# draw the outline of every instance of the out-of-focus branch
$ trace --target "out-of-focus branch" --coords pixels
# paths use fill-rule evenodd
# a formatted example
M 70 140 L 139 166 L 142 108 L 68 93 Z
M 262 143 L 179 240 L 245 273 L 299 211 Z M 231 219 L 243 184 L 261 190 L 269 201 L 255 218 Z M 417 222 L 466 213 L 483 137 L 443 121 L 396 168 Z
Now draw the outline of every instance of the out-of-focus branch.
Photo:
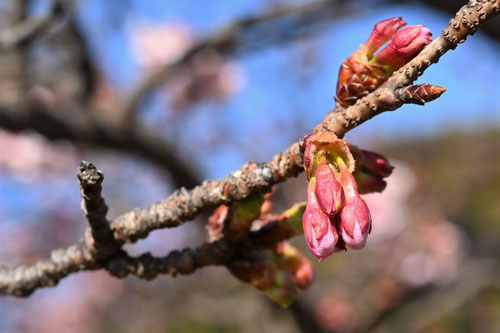
M 120 111 L 125 121 L 130 123 L 134 117 L 134 113 L 138 111 L 142 99 L 179 68 L 188 63 L 194 56 L 207 49 L 213 49 L 226 54 L 233 52 L 244 44 L 251 44 L 246 48 L 261 48 L 283 38 L 289 39 L 302 30 L 296 26 L 310 28 L 331 18 L 345 16 L 350 13 L 359 12 L 360 7 L 355 5 L 352 1 L 348 2 L 335 0 L 321 0 L 299 5 L 282 6 L 263 15 L 254 16 L 243 18 L 224 27 L 212 35 L 200 40 L 174 62 L 166 65 L 146 75 L 140 82 L 135 91 L 130 94 L 130 98 L 124 103 Z M 295 28 L 271 29 L 266 29 L 265 24 L 289 18 L 293 22 L 287 22 Z M 257 38 L 253 38 L 251 43 L 241 43 L 250 34 L 259 28 L 263 30 Z
M 63 13 L 63 5 L 58 1 L 54 1 L 50 10 L 44 16 L 29 18 L 4 31 L 0 32 L 0 50 L 6 50 L 14 48 L 22 44 L 28 43 L 33 40 L 34 40 L 44 33 L 55 23 L 59 20 Z
M 98 80 L 98 74 L 95 66 L 94 66 L 90 51 L 90 46 L 77 21 L 75 16 L 71 15 L 68 19 L 68 25 L 67 27 L 70 38 L 74 44 L 73 51 L 78 60 L 77 65 L 83 79 L 83 103 L 88 104 L 89 100 L 95 91 Z
M 116 242 L 132 242 L 145 237 L 154 229 L 176 226 L 199 214 L 202 210 L 235 200 L 243 199 L 252 193 L 266 191 L 273 185 L 298 174 L 302 170 L 303 160 L 299 143 L 294 143 L 283 153 L 278 153 L 269 163 L 260 163 L 250 162 L 227 177 L 216 181 L 206 181 L 189 191 L 182 188 L 165 200 L 152 206 L 148 209 L 132 211 L 116 218 L 111 224 Z M 413 94 L 428 88 L 411 86 L 412 82 L 427 68 L 449 50 L 453 49 L 469 35 L 475 32 L 480 24 L 497 14 L 500 10 L 500 0 L 493 1 L 475 1 L 463 7 L 440 36 L 425 48 L 419 55 L 393 75 L 384 85 L 347 108 L 331 110 L 321 124 L 316 127 L 314 131 L 329 130 L 341 137 L 349 130 L 382 112 L 395 109 L 405 102 L 426 102 L 436 96 L 429 94 L 418 93 L 419 99 L 413 99 Z M 88 250 L 85 246 L 75 245 L 67 250 L 61 250 L 48 261 L 27 268 L 23 266 L 12 270 L 3 269 L 0 273 L 0 293 L 23 295 L 38 287 L 48 285 L 67 275 L 67 273 L 83 269 L 95 269 L 96 265 L 93 257 L 88 258 Z M 277 231 L 267 234 L 250 234 L 240 249 L 245 250 L 247 242 L 256 247 L 267 244 L 267 239 L 275 243 Z M 132 273 L 141 272 L 147 268 L 140 265 L 140 259 L 130 259 L 124 258 L 125 265 L 132 268 L 124 272 Z M 203 260 L 180 252 L 179 257 L 186 256 L 187 266 L 183 270 L 189 271 Z M 171 259 L 153 261 L 152 267 L 166 273 L 176 268 L 165 268 Z M 212 263 L 218 259 L 201 257 Z M 224 253 L 210 253 L 216 257 Z M 0 112 L 0 123 L 5 120 Z M 63 267 L 63 271 L 59 270 L 58 265 Z M 83 137 L 86 133 L 77 133 Z M 149 263 L 153 259 L 145 258 Z M 271 229 L 263 228 L 266 232 Z
M 377 318 L 365 328 L 358 332 L 366 332 L 409 331 L 420 331 L 425 330 L 425 326 L 437 320 L 446 314 L 459 307 L 474 297 L 483 289 L 493 286 L 497 287 L 500 286 L 497 277 L 500 270 L 497 258 L 474 258 L 462 266 L 458 280 L 447 286 L 437 286 L 426 288 L 425 290 L 395 309 Z
M 200 182 L 198 173 L 186 162 L 182 159 L 177 151 L 161 137 L 149 130 L 140 126 L 132 128 L 121 127 L 104 121 L 96 117 L 97 111 L 72 112 L 72 117 L 63 117 L 64 112 L 43 112 L 30 108 L 13 110 L 0 107 L 0 126 L 15 131 L 20 131 L 28 129 L 35 130 L 49 139 L 54 140 L 62 139 L 75 143 L 81 143 L 133 153 L 162 167 L 170 173 L 174 182 L 178 186 L 192 187 Z

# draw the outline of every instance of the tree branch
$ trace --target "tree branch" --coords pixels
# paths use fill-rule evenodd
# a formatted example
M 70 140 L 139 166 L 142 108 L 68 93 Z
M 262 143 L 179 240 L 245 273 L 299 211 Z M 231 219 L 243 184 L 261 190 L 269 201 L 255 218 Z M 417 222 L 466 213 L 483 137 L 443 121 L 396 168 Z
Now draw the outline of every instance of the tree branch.
M 31 42 L 44 33 L 63 16 L 63 7 L 60 1 L 54 1 L 51 8 L 48 13 L 41 17 L 35 17 L 27 19 L 6 30 L 0 32 L 0 50 L 4 51 Z
M 462 265 L 461 273 L 457 280 L 446 286 L 434 286 L 426 288 L 397 308 L 381 314 L 381 316 L 376 318 L 364 328 L 356 331 L 359 332 L 386 332 L 390 328 L 396 331 L 404 330 L 415 331 L 421 331 L 425 330 L 425 325 L 429 324 L 462 305 L 477 295 L 480 291 L 492 286 L 499 286 L 498 281 L 499 266 L 497 258 L 474 258 Z
M 224 265 L 236 254 L 245 251 L 272 247 L 276 243 L 297 235 L 295 231 L 286 220 L 269 222 L 259 230 L 251 232 L 235 245 L 223 238 L 213 243 L 207 243 L 197 248 L 192 249 L 188 248 L 180 251 L 174 251 L 165 257 L 153 257 L 149 252 L 137 257 L 130 257 L 125 251 L 120 251 L 106 258 L 93 256 L 88 246 L 82 242 L 64 249 L 53 250 L 49 259 L 43 259 L 30 266 L 21 266 L 10 270 L 0 265 L 0 295 L 12 295 L 22 297 L 28 296 L 37 288 L 56 285 L 59 280 L 75 272 L 86 270 L 93 270 L 104 268 L 114 276 L 123 278 L 130 274 L 134 275 L 142 279 L 151 280 L 159 274 L 168 274 L 174 276 L 178 274 L 190 274 L 197 269 L 211 265 Z
M 241 169 L 232 173 L 228 177 L 215 181 L 206 181 L 189 191 L 182 189 L 175 192 L 167 199 L 152 206 L 146 210 L 139 210 L 123 215 L 112 223 L 116 238 L 121 241 L 134 241 L 147 236 L 149 232 L 155 229 L 167 227 L 174 227 L 198 215 L 203 208 L 214 207 L 235 200 L 239 200 L 255 192 L 266 191 L 272 186 L 300 173 L 303 168 L 302 152 L 299 143 L 294 143 L 283 153 L 277 153 L 270 162 L 264 163 L 249 162 Z M 415 58 L 391 76 L 386 83 L 351 106 L 343 109 L 337 108 L 329 112 L 321 123 L 312 131 L 329 130 L 341 137 L 349 130 L 385 111 L 395 110 L 405 102 L 405 97 L 397 90 L 407 87 L 422 74 L 432 63 L 436 63 L 443 54 L 454 48 L 469 35 L 474 34 L 481 23 L 498 14 L 500 0 L 480 2 L 473 6 L 464 6 L 450 22 L 449 26 Z
M 107 257 L 111 254 L 116 253 L 120 248 L 122 244 L 115 241 L 113 234 L 106 216 L 108 208 L 104 200 L 101 195 L 102 187 L 102 182 L 104 178 L 104 174 L 91 163 L 82 161 L 78 169 L 77 176 L 80 182 L 82 201 L 82 210 L 88 221 L 89 228 L 87 230 L 85 240 L 87 248 L 93 249 L 92 254 L 97 257 Z
M 240 200 L 252 193 L 266 191 L 273 185 L 296 175 L 302 171 L 303 161 L 299 143 L 294 143 L 283 153 L 279 153 L 268 163 L 249 162 L 241 169 L 232 173 L 228 177 L 214 181 L 206 181 L 189 191 L 182 188 L 165 200 L 145 210 L 132 211 L 116 218 L 111 225 L 117 243 L 132 242 L 145 237 L 154 229 L 176 226 L 199 214 L 202 210 L 235 200 Z M 382 112 L 395 109 L 405 102 L 422 102 L 406 97 L 420 88 L 411 88 L 411 84 L 427 68 L 449 50 L 454 48 L 469 35 L 473 34 L 481 23 L 498 14 L 500 7 L 500 0 L 493 1 L 475 1 L 463 7 L 440 36 L 425 48 L 418 56 L 392 76 L 385 84 L 350 107 L 330 111 L 322 122 L 313 131 L 329 130 L 342 137 L 347 131 Z M 0 294 L 27 295 L 38 287 L 50 285 L 72 272 L 85 269 L 95 269 L 101 266 L 91 254 L 85 244 L 80 243 L 67 249 L 53 251 L 50 259 L 41 261 L 29 267 L 22 266 L 12 270 L 1 268 L 0 273 Z M 222 244 L 216 245 L 207 244 L 205 250 L 185 250 L 173 253 L 162 259 L 153 259 L 147 255 L 133 259 L 122 253 L 118 256 L 121 264 L 115 264 L 124 269 L 116 269 L 109 260 L 105 267 L 115 274 L 135 274 L 150 278 L 154 272 L 169 272 L 190 273 L 195 269 L 204 265 L 218 263 L 220 259 L 230 255 Z M 278 231 L 269 227 L 261 228 L 263 234 L 251 233 L 240 246 L 239 251 L 254 247 L 264 247 L 277 241 Z
M 334 17 L 344 16 L 349 13 L 359 12 L 359 8 L 349 2 L 333 0 L 321 0 L 299 5 L 282 6 L 263 15 L 247 17 L 232 23 L 198 42 L 175 61 L 151 72 L 142 79 L 134 92 L 132 92 L 120 111 L 125 121 L 130 123 L 134 117 L 134 113 L 138 111 L 140 103 L 145 96 L 177 70 L 188 63 L 194 56 L 207 49 L 213 49 L 226 54 L 235 51 L 243 38 L 251 32 L 266 24 L 285 18 L 294 19 L 302 27 L 306 26 L 309 28 Z M 270 33 L 270 29 L 263 29 L 266 33 L 260 33 L 259 38 L 255 38 L 253 48 L 260 48 L 283 37 L 289 38 L 303 30 L 286 28 Z
M 193 187 L 200 182 L 198 172 L 188 163 L 182 159 L 177 151 L 161 137 L 157 135 L 152 131 L 140 126 L 136 126 L 132 128 L 117 126 L 99 119 L 95 115 L 99 112 L 87 110 L 79 112 L 72 112 L 70 117 L 62 117 L 63 111 L 53 110 L 49 112 L 38 111 L 32 108 L 20 109 L 13 110 L 0 106 L 0 126 L 15 131 L 30 129 L 34 130 L 51 140 L 63 139 L 75 143 L 80 143 L 119 150 L 132 153 L 152 162 L 170 172 L 172 179 L 177 186 Z

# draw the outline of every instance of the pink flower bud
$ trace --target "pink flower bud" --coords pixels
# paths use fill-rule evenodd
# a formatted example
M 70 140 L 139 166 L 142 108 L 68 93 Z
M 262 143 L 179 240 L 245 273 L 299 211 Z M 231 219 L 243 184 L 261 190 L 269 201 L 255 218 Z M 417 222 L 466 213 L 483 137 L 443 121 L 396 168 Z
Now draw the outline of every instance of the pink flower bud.
M 422 25 L 417 25 L 404 28 L 394 34 L 390 43 L 386 47 L 376 54 L 374 58 L 376 62 L 381 65 L 390 65 L 393 70 L 397 70 L 408 62 L 420 52 L 424 47 L 430 43 L 432 34 L 429 29 Z
M 301 289 L 306 289 L 313 283 L 315 276 L 315 272 L 312 263 L 305 257 L 304 257 L 300 251 L 285 241 L 283 241 L 277 245 L 276 250 L 277 255 L 283 258 L 283 266 L 291 272 L 293 280 L 297 287 Z
M 382 192 L 385 188 L 387 184 L 380 176 L 373 175 L 362 171 L 358 171 L 354 174 L 358 187 L 359 194 L 363 194 L 377 192 Z
M 278 271 L 273 282 L 271 289 L 266 292 L 266 295 L 272 300 L 276 302 L 285 308 L 289 306 L 298 296 L 298 291 L 296 286 L 290 273 L 285 271 Z
M 271 261 L 266 258 L 251 255 L 246 257 L 240 258 L 232 261 L 226 265 L 229 270 L 234 276 L 243 281 L 250 284 L 257 289 L 261 291 L 267 291 L 271 289 L 276 276 L 277 270 L 278 272 L 276 265 Z
M 380 22 L 375 25 L 370 36 L 367 41 L 365 45 L 367 53 L 369 57 L 379 48 L 384 44 L 390 40 L 393 35 L 399 28 L 403 27 L 407 23 L 400 17 L 395 17 L 393 18 L 387 19 Z
M 314 282 L 315 276 L 315 272 L 312 264 L 309 260 L 302 256 L 303 260 L 294 268 L 296 269 L 292 271 L 293 275 L 293 279 L 298 288 L 302 289 L 306 289 Z
M 368 234 L 371 230 L 371 225 L 372 219 L 368 207 L 363 199 L 362 200 L 359 196 L 348 201 L 347 205 L 343 209 L 341 213 L 341 223 L 340 228 L 342 237 L 345 243 L 352 249 L 358 250 L 364 247 L 365 245 Z
M 340 170 L 339 181 L 344 191 L 346 202 L 348 202 L 358 197 L 359 197 L 357 182 L 351 172 L 344 166 L 340 166 Z
M 337 215 L 344 204 L 344 195 L 342 187 L 336 179 L 333 171 L 330 166 L 324 164 L 319 166 L 318 167 L 316 173 L 316 181 L 315 194 L 319 205 L 325 213 L 331 216 Z
M 363 161 L 362 168 L 367 170 L 370 173 L 384 178 L 389 176 L 392 172 L 394 168 L 385 157 L 377 153 L 365 150 L 360 150 L 363 154 Z
M 336 248 L 335 246 L 338 239 L 338 232 L 332 224 L 328 215 L 320 208 L 314 191 L 316 183 L 315 179 L 312 177 L 308 187 L 308 203 L 302 219 L 303 227 L 307 244 L 316 257 L 321 261 L 335 252 Z

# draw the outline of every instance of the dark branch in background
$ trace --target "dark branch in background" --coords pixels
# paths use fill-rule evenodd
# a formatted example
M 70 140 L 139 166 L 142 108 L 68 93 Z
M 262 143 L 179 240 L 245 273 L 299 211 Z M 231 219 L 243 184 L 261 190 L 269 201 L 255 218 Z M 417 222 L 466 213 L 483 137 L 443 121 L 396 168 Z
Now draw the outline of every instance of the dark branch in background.
M 285 153 L 278 153 L 269 163 L 258 163 L 250 162 L 227 177 L 216 181 L 206 181 L 189 191 L 182 188 L 167 199 L 145 210 L 139 210 L 127 213 L 115 219 L 111 224 L 116 242 L 132 242 L 145 237 L 154 229 L 176 226 L 198 215 L 202 210 L 235 200 L 240 200 L 252 193 L 266 191 L 273 185 L 297 174 L 302 171 L 302 155 L 299 143 L 293 143 Z M 411 86 L 412 82 L 427 68 L 449 50 L 454 48 L 468 36 L 475 32 L 481 23 L 496 15 L 500 10 L 500 0 L 484 2 L 476 1 L 472 4 L 463 7 L 439 37 L 430 44 L 413 60 L 397 72 L 381 87 L 360 100 L 354 105 L 344 109 L 336 109 L 329 112 L 323 121 L 315 130 L 329 130 L 342 137 L 347 131 L 382 112 L 395 109 L 405 102 L 416 102 L 405 97 L 423 88 Z M 95 269 L 99 267 L 87 248 L 80 243 L 67 249 L 53 252 L 50 260 L 42 260 L 32 266 L 18 268 L 10 270 L 3 268 L 0 273 L 0 294 L 26 295 L 38 287 L 49 285 L 72 272 L 85 269 Z M 218 262 L 218 256 L 225 257 L 224 248 L 215 250 L 208 243 L 205 249 L 176 251 L 162 259 L 152 259 L 147 256 L 142 259 L 129 257 L 123 253 L 118 255 L 125 268 L 123 272 L 136 274 L 140 277 L 152 277 L 154 272 L 192 272 L 195 268 Z M 238 247 L 238 251 L 266 246 L 277 241 L 278 231 L 263 227 L 262 234 L 251 232 Z M 110 264 L 111 256 L 106 267 L 112 272 L 116 271 Z M 2 119 L 0 112 L 0 124 Z M 168 265 L 180 265 L 174 267 Z
M 313 312 L 309 306 L 297 300 L 290 305 L 289 309 L 293 317 L 295 322 L 300 329 L 304 333 L 327 333 L 319 324 Z M 329 330 L 329 333 L 335 333 Z
M 267 14 L 243 18 L 223 28 L 212 35 L 200 40 L 176 61 L 156 70 L 143 78 L 136 89 L 125 102 L 123 108 L 119 111 L 123 116 L 124 121 L 131 123 L 134 118 L 134 114 L 139 110 L 141 101 L 159 85 L 178 69 L 187 64 L 192 58 L 203 50 L 212 49 L 227 55 L 237 51 L 242 45 L 246 45 L 245 50 L 248 51 L 262 48 L 268 45 L 273 45 L 284 39 L 288 40 L 296 36 L 306 28 L 310 29 L 332 18 L 345 16 L 349 14 L 359 13 L 360 7 L 355 5 L 353 1 L 346 1 L 331 0 L 327 1 L 315 1 L 300 5 L 284 6 L 271 11 Z
M 91 57 L 90 51 L 90 47 L 74 15 L 69 16 L 68 29 L 69 33 L 75 44 L 74 49 L 79 61 L 78 62 L 81 75 L 84 79 L 83 92 L 83 101 L 86 105 L 93 95 L 98 81 L 98 74 Z
M 430 286 L 418 292 L 414 297 L 410 297 L 395 309 L 384 312 L 365 327 L 355 332 L 387 332 L 389 327 L 395 331 L 424 331 L 427 325 L 441 318 L 446 314 L 451 312 L 476 296 L 481 291 L 490 287 L 499 287 L 498 275 L 500 272 L 500 266 L 497 258 L 489 258 L 472 258 L 463 265 L 460 276 L 454 282 L 449 285 L 441 286 Z
M 27 19 L 8 29 L 0 32 L 0 50 L 4 51 L 5 50 L 11 49 L 30 42 L 42 35 L 55 23 L 63 16 L 63 5 L 58 1 L 54 1 L 51 8 L 48 13 L 41 17 L 35 17 Z
M 98 111 L 89 111 L 73 112 L 71 117 L 63 117 L 64 111 L 42 112 L 29 108 L 13 110 L 0 106 L 0 126 L 13 131 L 21 131 L 27 129 L 35 130 L 50 140 L 67 140 L 77 144 L 81 143 L 106 148 L 110 148 L 135 154 L 158 165 L 171 173 L 172 179 L 177 186 L 193 187 L 200 182 L 196 171 L 192 170 L 191 166 L 181 158 L 178 152 L 161 137 L 149 130 L 140 126 L 129 128 L 120 127 L 109 123 L 97 118 Z
M 356 14 L 360 14 L 360 10 L 368 8 L 378 3 L 369 1 L 344 1 L 330 0 L 328 1 L 315 1 L 300 5 L 286 6 L 271 11 L 263 15 L 244 18 L 223 28 L 213 35 L 201 40 L 176 61 L 163 67 L 144 77 L 120 112 L 122 113 L 125 121 L 132 122 L 135 114 L 140 109 L 140 102 L 162 82 L 166 80 L 177 69 L 187 64 L 194 56 L 207 49 L 214 49 L 224 54 L 229 55 L 242 49 L 243 44 L 245 51 L 257 50 L 269 45 L 274 45 L 278 42 L 288 41 L 294 38 L 306 29 L 312 29 L 332 19 Z M 453 14 L 464 2 L 459 0 L 432 1 L 422 0 L 427 4 L 447 11 Z M 492 37 L 500 41 L 500 26 L 497 19 L 486 23 L 482 30 Z
M 30 107 L 10 109 L 0 104 L 0 126 L 15 131 L 34 130 L 51 140 L 64 139 L 76 144 L 86 144 L 133 153 L 147 160 L 169 172 L 176 187 L 184 186 L 192 187 L 200 183 L 199 173 L 195 170 L 191 164 L 184 161 L 173 146 L 166 142 L 164 138 L 154 134 L 151 130 L 137 126 L 132 129 L 117 127 L 98 118 L 99 112 L 84 107 L 71 113 L 71 117 L 66 115 L 68 110 L 44 110 L 45 112 Z M 47 14 L 40 18 L 29 18 L 19 17 L 21 21 L 11 29 L 0 32 L 0 49 L 19 47 L 22 52 L 21 56 L 25 59 L 28 46 L 62 18 L 63 13 L 72 10 L 59 1 L 55 1 Z M 95 85 L 96 74 L 91 62 L 86 43 L 78 28 L 74 18 L 70 18 L 68 28 L 78 48 L 78 55 L 81 59 L 81 71 L 85 77 L 84 90 L 84 99 L 88 99 Z M 27 2 L 18 11 L 22 14 L 27 6 Z M 89 100 L 83 100 L 85 105 Z

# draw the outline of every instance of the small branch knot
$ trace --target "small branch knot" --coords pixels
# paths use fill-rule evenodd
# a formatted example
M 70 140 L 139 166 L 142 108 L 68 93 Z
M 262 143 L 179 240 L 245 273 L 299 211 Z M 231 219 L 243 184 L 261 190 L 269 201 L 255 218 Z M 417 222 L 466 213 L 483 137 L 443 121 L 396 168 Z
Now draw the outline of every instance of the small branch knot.
M 77 176 L 82 186 L 82 187 L 89 186 L 98 186 L 100 187 L 104 179 L 104 174 L 99 170 L 90 162 L 82 161 L 79 166 L 77 173 Z

